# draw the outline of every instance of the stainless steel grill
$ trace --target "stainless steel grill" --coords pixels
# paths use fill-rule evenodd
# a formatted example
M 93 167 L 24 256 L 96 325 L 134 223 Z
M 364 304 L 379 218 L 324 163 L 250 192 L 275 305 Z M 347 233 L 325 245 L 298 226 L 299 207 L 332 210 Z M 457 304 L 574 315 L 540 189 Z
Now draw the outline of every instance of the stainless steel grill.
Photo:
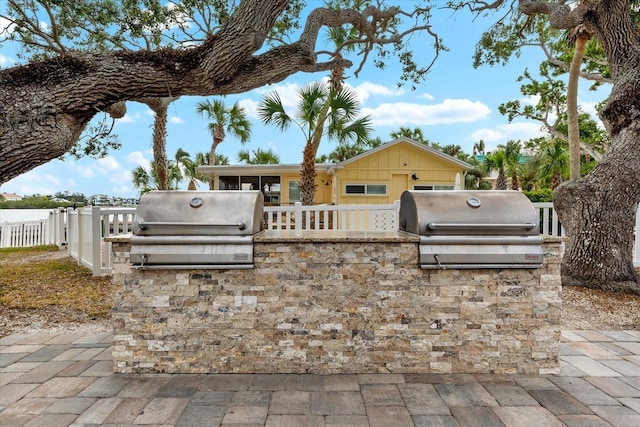
M 543 262 L 542 238 L 539 234 L 539 221 L 537 212 L 527 197 L 517 191 L 406 191 L 401 195 L 400 214 L 400 229 L 420 236 L 420 250 L 419 263 L 423 269 L 452 268 L 464 269 L 475 268 L 538 268 Z
M 253 268 L 253 236 L 262 230 L 263 198 L 261 191 L 153 191 L 143 195 L 136 210 L 131 241 L 131 262 L 137 269 L 181 269 L 204 268 L 210 269 Z

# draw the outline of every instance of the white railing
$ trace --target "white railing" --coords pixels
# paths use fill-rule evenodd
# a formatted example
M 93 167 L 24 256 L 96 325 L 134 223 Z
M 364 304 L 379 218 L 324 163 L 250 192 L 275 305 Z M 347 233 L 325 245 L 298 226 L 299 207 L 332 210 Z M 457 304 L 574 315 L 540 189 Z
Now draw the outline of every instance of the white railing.
M 559 218 L 553 207 L 553 203 L 549 202 L 537 202 L 532 204 L 537 208 L 540 213 L 541 222 L 540 229 L 541 234 L 552 236 L 565 236 L 565 232 L 561 225 Z
M 7 222 L 0 224 L 0 247 L 26 247 L 44 245 L 49 244 L 48 237 L 48 220 L 37 220 L 39 221 L 19 222 Z
M 104 241 L 103 237 L 130 232 L 132 225 L 135 208 L 113 208 L 89 207 L 89 208 L 53 210 L 47 220 L 21 223 L 8 223 L 0 224 L 0 247 L 31 246 L 46 244 L 67 245 L 69 255 L 92 270 L 94 275 L 107 274 L 111 272 L 110 243 Z M 277 229 L 300 230 L 353 230 L 392 231 L 398 229 L 399 201 L 394 204 L 380 205 L 329 205 L 303 206 L 299 203 L 289 206 L 268 206 L 264 208 L 265 228 L 271 230 Z M 563 236 L 564 232 L 552 203 L 532 203 L 540 212 L 542 234 L 554 236 Z M 634 265 L 640 267 L 640 208 L 636 217 L 636 228 L 634 254 Z
M 90 268 L 95 276 L 111 273 L 111 243 L 103 239 L 108 236 L 130 232 L 136 208 L 102 208 L 98 206 L 93 207 L 76 209 L 67 209 L 67 244 L 69 255 L 77 260 L 81 264 Z
M 286 206 L 268 206 L 264 208 L 265 218 L 265 228 L 269 230 L 279 229 L 292 230 L 360 230 L 379 231 L 398 230 L 397 221 L 399 209 L 399 202 L 392 204 L 368 205 L 326 205 L 304 206 L 297 201 L 294 205 Z

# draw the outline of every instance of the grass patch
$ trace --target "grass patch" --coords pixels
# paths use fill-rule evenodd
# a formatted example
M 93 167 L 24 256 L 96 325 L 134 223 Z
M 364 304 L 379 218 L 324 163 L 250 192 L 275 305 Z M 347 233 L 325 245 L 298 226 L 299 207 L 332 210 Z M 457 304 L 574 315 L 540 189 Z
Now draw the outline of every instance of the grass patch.
M 3 255 L 18 254 L 32 253 L 49 252 L 54 252 L 58 251 L 58 247 L 54 245 L 40 245 L 42 246 L 26 247 L 20 247 L 0 248 L 0 259 L 2 261 Z
M 112 303 L 110 277 L 93 277 L 91 271 L 85 267 L 77 265 L 75 260 L 65 257 L 60 258 L 51 256 L 60 252 L 56 246 L 46 247 L 1 249 L 0 254 L 0 263 L 2 267 L 0 277 L 0 308 L 43 313 L 62 310 L 76 312 L 92 319 L 109 317 Z

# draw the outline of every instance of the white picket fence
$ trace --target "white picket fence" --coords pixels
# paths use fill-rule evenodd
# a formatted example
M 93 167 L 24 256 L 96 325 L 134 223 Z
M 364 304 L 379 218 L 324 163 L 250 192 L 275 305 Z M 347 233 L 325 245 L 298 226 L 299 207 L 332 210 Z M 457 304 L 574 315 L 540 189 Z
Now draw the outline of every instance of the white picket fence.
M 135 208 L 105 208 L 95 207 L 53 210 L 47 220 L 21 223 L 0 223 L 0 247 L 31 246 L 49 244 L 55 244 L 61 248 L 66 245 L 70 256 L 92 270 L 93 274 L 97 276 L 111 273 L 110 243 L 104 241 L 104 237 L 114 235 L 127 233 L 131 231 Z M 394 204 L 378 205 L 329 205 L 303 206 L 299 203 L 288 206 L 268 206 L 264 208 L 265 215 L 264 224 L 266 229 L 305 230 L 350 230 L 389 231 L 398 230 L 399 202 Z M 540 212 L 541 222 L 541 234 L 555 236 L 564 236 L 564 231 L 552 203 L 533 203 Z M 634 264 L 640 267 L 640 232 L 636 232 L 634 255 Z M 640 209 L 636 218 L 636 230 L 640 230 Z
M 375 231 L 398 230 L 397 221 L 400 205 L 398 200 L 395 204 L 365 205 L 326 205 L 304 206 L 299 202 L 289 206 L 268 206 L 264 208 L 265 216 L 265 228 L 269 230 L 279 229 L 292 230 L 298 229 L 311 230 L 350 230 L 359 231 L 364 230 Z

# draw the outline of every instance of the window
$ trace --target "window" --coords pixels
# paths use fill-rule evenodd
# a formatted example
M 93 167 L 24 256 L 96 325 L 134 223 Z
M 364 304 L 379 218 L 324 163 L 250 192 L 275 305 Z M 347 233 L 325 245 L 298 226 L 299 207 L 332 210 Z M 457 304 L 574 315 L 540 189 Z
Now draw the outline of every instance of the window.
M 289 203 L 293 203 L 301 201 L 300 200 L 300 199 L 299 181 L 289 181 L 288 186 L 288 195 Z
M 264 201 L 266 205 L 280 205 L 280 176 L 261 176 L 261 188 L 264 195 L 265 200 Z
M 387 184 L 346 184 L 345 187 L 345 194 L 348 195 L 383 195 L 383 196 L 387 194 Z
M 220 176 L 219 179 L 219 189 L 222 190 L 238 190 L 240 189 L 240 185 L 239 178 L 238 176 Z
M 452 185 L 414 185 L 413 188 L 415 190 L 454 190 L 454 186 Z

